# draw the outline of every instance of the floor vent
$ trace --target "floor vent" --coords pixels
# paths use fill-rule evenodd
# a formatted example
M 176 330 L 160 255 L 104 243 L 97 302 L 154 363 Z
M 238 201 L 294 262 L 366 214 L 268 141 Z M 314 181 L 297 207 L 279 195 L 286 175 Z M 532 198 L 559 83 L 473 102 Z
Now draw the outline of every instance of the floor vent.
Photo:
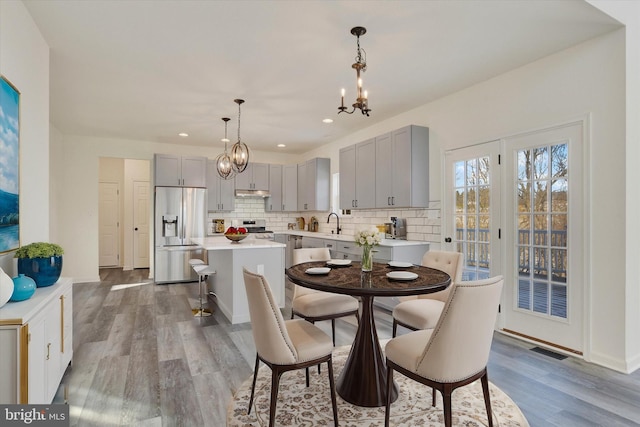
M 540 347 L 534 347 L 530 349 L 537 353 L 559 360 L 563 360 L 567 358 L 567 356 L 562 354 L 557 353 Z

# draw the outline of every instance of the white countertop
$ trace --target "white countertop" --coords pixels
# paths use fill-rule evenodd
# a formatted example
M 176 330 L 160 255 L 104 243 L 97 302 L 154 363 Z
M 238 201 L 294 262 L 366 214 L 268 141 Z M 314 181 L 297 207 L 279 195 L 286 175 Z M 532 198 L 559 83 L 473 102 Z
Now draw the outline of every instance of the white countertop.
M 222 235 L 223 236 L 213 236 L 202 238 L 192 238 L 191 242 L 206 250 L 229 250 L 252 249 L 277 248 L 283 248 L 287 245 L 267 239 L 257 238 L 253 235 L 250 234 L 243 240 L 237 243 L 231 241 Z
M 293 235 L 305 237 L 309 237 L 332 240 L 354 242 L 355 240 L 354 236 L 341 234 L 339 235 L 328 233 L 312 232 L 300 230 L 288 230 L 282 232 L 274 233 L 276 234 Z M 380 244 L 380 246 L 387 246 L 391 247 L 404 246 L 412 246 L 428 244 L 430 242 L 420 241 L 401 240 L 389 239 L 383 239 Z

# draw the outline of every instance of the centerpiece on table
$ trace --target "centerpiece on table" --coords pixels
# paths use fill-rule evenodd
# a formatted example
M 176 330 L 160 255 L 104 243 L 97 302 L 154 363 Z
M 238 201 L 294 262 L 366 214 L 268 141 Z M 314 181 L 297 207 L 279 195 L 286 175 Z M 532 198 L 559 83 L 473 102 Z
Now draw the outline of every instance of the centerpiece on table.
M 373 258 L 372 251 L 374 246 L 380 244 L 381 240 L 378 230 L 374 228 L 370 228 L 356 232 L 355 237 L 355 243 L 363 249 L 361 265 L 362 265 L 362 271 L 371 271 L 373 267 Z
M 37 287 L 44 287 L 52 285 L 59 279 L 62 268 L 62 256 L 64 252 L 61 246 L 53 243 L 40 242 L 36 242 L 20 247 L 16 252 L 14 257 L 18 259 L 18 273 L 32 278 L 36 283 Z

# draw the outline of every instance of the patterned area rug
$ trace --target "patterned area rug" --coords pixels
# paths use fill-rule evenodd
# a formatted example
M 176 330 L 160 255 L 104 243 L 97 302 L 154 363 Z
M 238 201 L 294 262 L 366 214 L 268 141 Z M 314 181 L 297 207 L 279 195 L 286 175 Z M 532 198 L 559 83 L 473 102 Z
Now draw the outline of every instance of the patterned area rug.
M 333 426 L 333 416 L 325 363 L 319 376 L 316 369 L 310 369 L 311 378 L 310 387 L 306 388 L 304 370 L 286 372 L 281 378 L 276 413 L 276 426 Z M 390 426 L 413 426 L 436 427 L 444 426 L 442 400 L 439 391 L 436 408 L 431 406 L 431 389 L 405 377 L 398 373 L 394 373 L 394 379 L 399 387 L 399 397 L 391 406 Z M 227 414 L 227 427 L 267 426 L 269 419 L 269 404 L 271 377 L 271 370 L 262 363 L 256 385 L 256 390 L 251 415 L 246 414 L 251 391 L 252 376 L 243 383 L 229 403 Z M 453 425 L 469 427 L 486 426 L 488 422 L 480 382 L 480 380 L 454 391 L 452 398 Z M 529 427 L 528 423 L 518 407 L 507 395 L 490 382 L 490 391 L 493 414 L 493 425 L 497 427 Z M 356 406 L 346 402 L 337 395 L 339 425 L 343 427 L 360 426 L 384 426 L 385 408 L 368 408 Z M 335 348 L 333 360 L 336 381 L 345 363 L 350 346 Z

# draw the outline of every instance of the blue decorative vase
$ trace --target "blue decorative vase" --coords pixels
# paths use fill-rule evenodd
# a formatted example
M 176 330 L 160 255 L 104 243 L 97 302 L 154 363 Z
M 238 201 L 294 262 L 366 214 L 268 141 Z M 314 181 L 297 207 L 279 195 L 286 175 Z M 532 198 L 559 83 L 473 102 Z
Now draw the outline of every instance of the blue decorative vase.
M 10 301 L 16 302 L 26 300 L 33 296 L 35 292 L 36 288 L 36 282 L 31 278 L 20 273 L 18 277 L 13 278 L 14 288 Z
M 18 273 L 23 274 L 33 279 L 38 287 L 45 287 L 53 285 L 59 279 L 62 269 L 62 256 L 52 256 L 54 257 L 42 258 L 18 258 Z

